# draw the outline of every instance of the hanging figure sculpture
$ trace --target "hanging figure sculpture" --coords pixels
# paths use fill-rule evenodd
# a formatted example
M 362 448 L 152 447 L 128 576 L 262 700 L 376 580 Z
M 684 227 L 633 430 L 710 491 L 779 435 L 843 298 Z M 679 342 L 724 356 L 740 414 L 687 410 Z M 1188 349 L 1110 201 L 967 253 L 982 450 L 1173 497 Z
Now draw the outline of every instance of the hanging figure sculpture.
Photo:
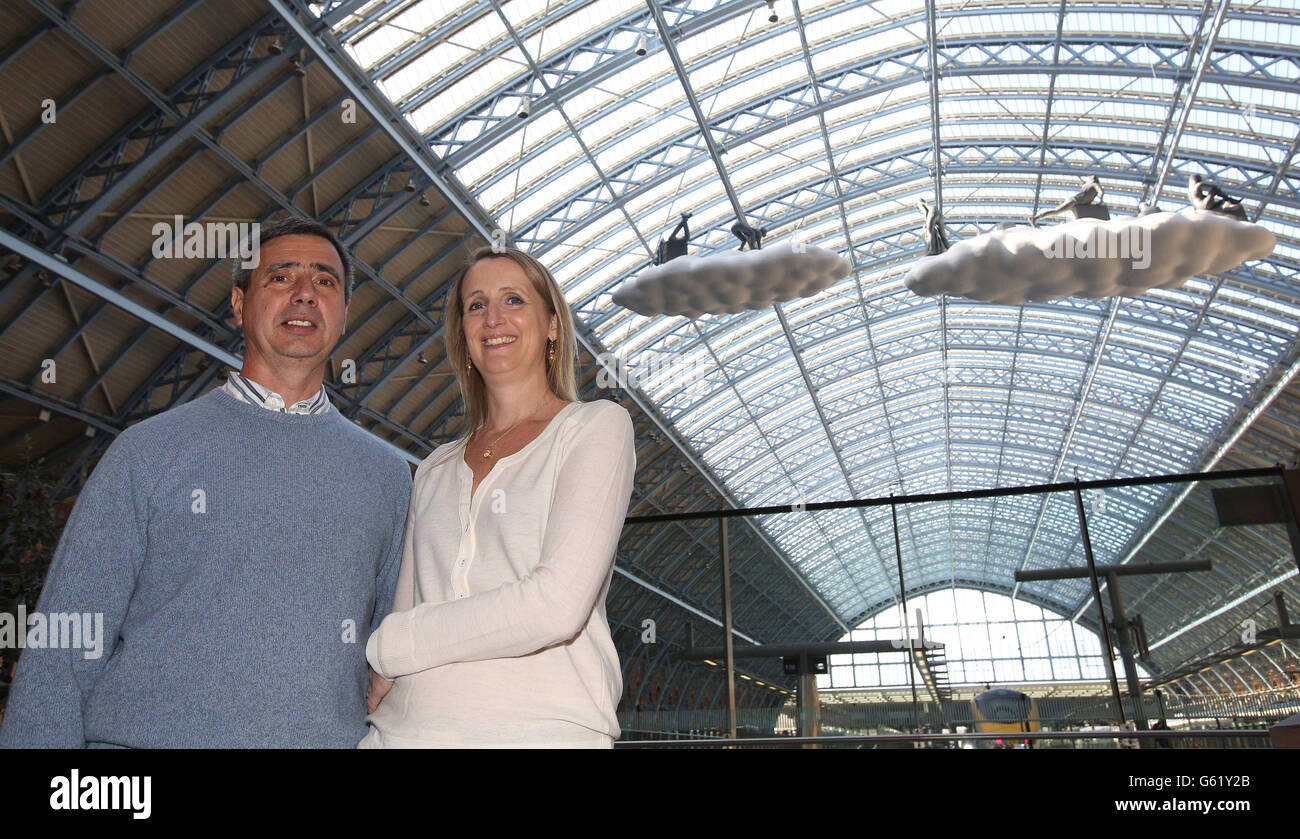
M 761 243 L 767 232 L 766 228 L 755 228 L 742 220 L 734 223 L 730 230 L 741 242 L 740 250 L 757 250 L 761 249 Z
M 687 247 L 690 237 L 688 221 L 692 214 L 690 211 L 681 213 L 681 219 L 666 241 L 661 239 L 658 244 L 654 265 L 660 265 L 670 260 L 687 254 Z
M 1189 176 L 1187 189 L 1189 201 L 1196 209 L 1220 214 L 1248 222 L 1245 210 L 1240 199 L 1229 196 L 1216 185 L 1204 182 L 1200 175 L 1193 174 Z
M 1040 220 L 1073 211 L 1075 218 L 1099 218 L 1104 220 L 1109 218 L 1109 213 L 1102 201 L 1104 194 L 1104 190 L 1095 174 L 1087 178 L 1083 188 L 1072 197 L 1050 209 L 1030 217 L 1030 224 L 1035 227 Z
M 925 219 L 923 234 L 927 255 L 936 255 L 946 252 L 949 247 L 944 228 L 943 215 L 925 199 L 918 199 L 918 207 Z

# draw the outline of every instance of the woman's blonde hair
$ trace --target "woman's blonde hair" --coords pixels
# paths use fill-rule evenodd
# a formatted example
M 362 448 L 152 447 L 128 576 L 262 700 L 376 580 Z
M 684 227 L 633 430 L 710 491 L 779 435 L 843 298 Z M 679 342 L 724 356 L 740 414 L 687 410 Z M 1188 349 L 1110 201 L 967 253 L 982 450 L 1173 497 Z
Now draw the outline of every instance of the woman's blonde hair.
M 444 310 L 444 340 L 447 354 L 457 378 L 466 409 L 465 437 L 482 426 L 486 419 L 487 402 L 485 382 L 477 368 L 470 369 L 470 357 L 463 330 L 464 305 L 462 291 L 464 280 L 469 270 L 480 262 L 489 259 L 509 259 L 519 266 L 530 281 L 534 290 L 547 305 L 550 313 L 557 316 L 558 335 L 554 343 L 554 362 L 546 362 L 548 386 L 555 395 L 566 402 L 577 401 L 576 369 L 576 337 L 572 314 L 558 284 L 548 269 L 533 257 L 517 249 L 496 245 L 481 247 L 472 252 L 449 294 Z

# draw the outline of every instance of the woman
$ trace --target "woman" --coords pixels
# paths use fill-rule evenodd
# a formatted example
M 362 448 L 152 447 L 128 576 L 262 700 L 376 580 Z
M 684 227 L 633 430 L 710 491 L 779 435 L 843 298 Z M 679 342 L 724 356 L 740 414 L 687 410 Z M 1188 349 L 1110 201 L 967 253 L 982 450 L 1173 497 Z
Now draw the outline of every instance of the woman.
M 417 469 L 393 611 L 369 639 L 366 655 L 377 675 L 371 679 L 371 729 L 361 747 L 609 747 L 620 733 L 614 710 L 622 689 L 620 667 L 605 616 L 605 599 L 635 470 L 632 423 L 626 410 L 611 401 L 577 402 L 574 375 L 576 345 L 571 315 L 555 280 L 539 262 L 518 250 L 477 250 L 448 298 L 443 335 L 466 405 L 468 436 L 438 447 Z

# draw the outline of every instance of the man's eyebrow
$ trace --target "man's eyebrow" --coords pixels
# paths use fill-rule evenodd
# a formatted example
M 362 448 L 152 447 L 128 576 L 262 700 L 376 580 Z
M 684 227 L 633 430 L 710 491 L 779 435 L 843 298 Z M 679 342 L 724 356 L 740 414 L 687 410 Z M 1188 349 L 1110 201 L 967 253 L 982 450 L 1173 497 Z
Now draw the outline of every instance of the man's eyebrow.
M 285 268 L 299 268 L 303 267 L 302 263 L 294 261 L 285 261 L 273 264 L 267 267 L 266 273 L 270 274 Z M 312 263 L 310 266 L 313 270 L 322 271 L 331 275 L 336 281 L 340 280 L 339 273 L 334 267 L 327 264 L 319 263 Z
M 339 272 L 333 267 L 327 264 L 319 263 L 312 263 L 311 267 L 316 270 L 330 274 L 336 281 L 340 280 Z

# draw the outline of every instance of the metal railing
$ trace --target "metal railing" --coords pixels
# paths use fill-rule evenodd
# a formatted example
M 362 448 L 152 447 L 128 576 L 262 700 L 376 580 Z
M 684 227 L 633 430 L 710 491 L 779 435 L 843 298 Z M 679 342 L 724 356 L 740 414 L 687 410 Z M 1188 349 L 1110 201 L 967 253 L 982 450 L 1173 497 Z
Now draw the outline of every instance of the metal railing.
M 893 747 L 909 744 L 916 748 L 935 747 L 947 748 L 962 747 L 956 744 L 989 741 L 1054 741 L 1090 743 L 1111 741 L 1111 747 L 1145 738 L 1159 742 L 1167 740 L 1172 748 L 1189 748 L 1198 740 L 1215 748 L 1270 748 L 1269 731 L 1262 729 L 1176 731 L 1172 730 L 1140 731 L 1124 729 L 1065 732 L 893 734 L 804 737 L 776 736 L 731 739 L 727 738 L 620 741 L 614 745 L 618 748 L 747 748 L 765 747 L 798 748 L 813 746 L 835 748 L 859 748 L 885 745 Z

